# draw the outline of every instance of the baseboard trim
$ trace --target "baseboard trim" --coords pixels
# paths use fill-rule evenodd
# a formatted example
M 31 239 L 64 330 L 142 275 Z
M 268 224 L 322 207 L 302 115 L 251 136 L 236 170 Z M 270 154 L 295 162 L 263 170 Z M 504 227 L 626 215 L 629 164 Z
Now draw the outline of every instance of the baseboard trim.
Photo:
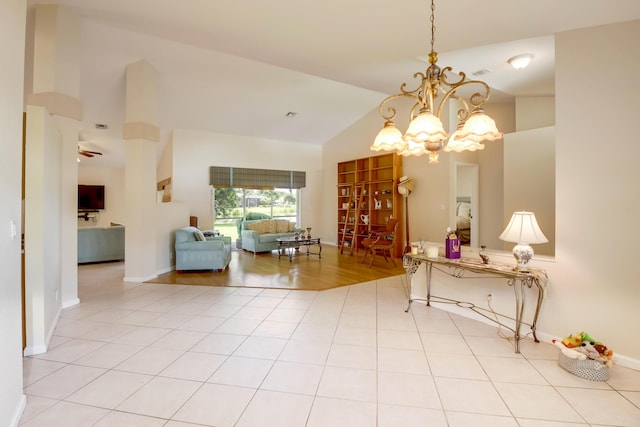
M 157 271 L 156 276 L 157 277 L 162 274 L 168 273 L 174 270 L 175 270 L 175 265 L 173 266 L 167 267 Z
M 154 279 L 158 277 L 157 275 L 148 275 L 150 276 L 140 277 L 130 277 L 124 276 L 123 281 L 127 282 L 131 282 L 142 283 L 146 281 Z
M 23 356 L 31 356 L 46 353 L 47 349 L 47 345 L 39 345 L 35 346 L 27 346 L 23 351 Z
M 23 414 L 26 407 L 26 402 L 27 400 L 26 395 L 22 394 L 19 401 L 15 411 L 14 410 L 14 415 L 10 424 L 10 427 L 18 427 L 20 423 Z
M 31 356 L 46 353 L 50 344 L 55 332 L 56 327 L 61 315 L 63 307 L 60 305 L 45 339 L 45 343 L 43 344 L 28 346 L 23 350 L 23 356 Z
M 475 315 L 473 311 L 448 304 L 439 304 L 436 302 L 432 301 L 432 306 L 453 313 L 457 315 L 484 323 L 492 326 L 496 326 L 495 323 L 479 315 Z M 619 365 L 628 368 L 640 371 L 640 360 L 614 352 L 614 365 Z M 542 342 L 550 343 L 554 340 L 562 340 L 562 338 L 538 329 L 536 333 L 537 338 Z M 411 305 L 419 303 L 418 300 Z
M 73 299 L 68 301 L 64 301 L 62 305 L 62 309 L 65 309 L 79 304 L 80 303 L 80 299 L 79 298 L 75 298 Z

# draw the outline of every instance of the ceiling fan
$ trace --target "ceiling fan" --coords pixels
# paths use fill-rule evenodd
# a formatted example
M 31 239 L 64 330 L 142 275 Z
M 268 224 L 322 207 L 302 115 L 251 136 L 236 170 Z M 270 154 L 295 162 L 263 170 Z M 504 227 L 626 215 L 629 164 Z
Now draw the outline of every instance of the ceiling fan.
M 80 148 L 82 147 L 78 146 L 78 154 L 87 157 L 93 157 L 96 155 L 102 155 L 102 153 L 101 152 L 86 150 Z
M 78 139 L 78 155 L 81 155 L 87 157 L 93 157 L 97 155 L 100 156 L 104 153 L 101 152 L 88 150 L 81 147 L 80 144 L 81 143 L 89 141 L 92 139 L 90 135 L 88 137 L 85 133 L 81 132 L 80 133 Z

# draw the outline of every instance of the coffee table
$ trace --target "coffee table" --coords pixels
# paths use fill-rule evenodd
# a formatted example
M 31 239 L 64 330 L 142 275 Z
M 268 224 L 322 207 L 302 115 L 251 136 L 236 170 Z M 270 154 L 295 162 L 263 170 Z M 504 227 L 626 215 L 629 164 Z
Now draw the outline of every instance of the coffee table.
M 288 255 L 290 262 L 297 254 L 309 256 L 310 255 L 317 255 L 320 259 L 322 249 L 320 241 L 320 238 L 301 238 L 297 239 L 288 237 L 286 238 L 277 238 L 279 258 L 284 255 Z M 309 248 L 313 245 L 318 245 L 318 252 L 311 252 Z M 306 250 L 302 252 L 298 250 L 302 247 L 306 247 Z

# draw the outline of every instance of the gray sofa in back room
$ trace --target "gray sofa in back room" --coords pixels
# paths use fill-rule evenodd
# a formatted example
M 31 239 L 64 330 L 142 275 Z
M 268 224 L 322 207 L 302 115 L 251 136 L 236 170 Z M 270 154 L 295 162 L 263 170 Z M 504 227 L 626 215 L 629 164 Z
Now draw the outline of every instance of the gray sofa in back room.
M 78 264 L 87 263 L 125 260 L 125 226 L 111 226 L 109 227 L 90 227 L 78 228 L 78 243 L 77 247 L 78 255 Z

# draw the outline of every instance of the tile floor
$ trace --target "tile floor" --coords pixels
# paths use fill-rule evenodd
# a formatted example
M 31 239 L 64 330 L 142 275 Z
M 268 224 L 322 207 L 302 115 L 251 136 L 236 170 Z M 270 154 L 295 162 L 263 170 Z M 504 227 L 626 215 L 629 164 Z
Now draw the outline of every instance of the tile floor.
M 576 426 L 640 426 L 640 372 L 614 365 L 608 382 L 593 382 L 575 377 L 557 366 L 557 349 L 548 344 L 523 341 L 521 355 L 515 354 L 511 343 L 499 337 L 494 327 L 418 304 L 405 314 L 406 301 L 402 276 L 320 292 L 122 283 L 122 269 L 114 265 L 80 267 L 79 274 L 81 304 L 63 311 L 48 353 L 24 359 L 24 380 L 27 405 L 22 420 L 22 426 L 171 427 L 205 426 L 228 427 L 319 427 L 506 426 L 539 427 Z

